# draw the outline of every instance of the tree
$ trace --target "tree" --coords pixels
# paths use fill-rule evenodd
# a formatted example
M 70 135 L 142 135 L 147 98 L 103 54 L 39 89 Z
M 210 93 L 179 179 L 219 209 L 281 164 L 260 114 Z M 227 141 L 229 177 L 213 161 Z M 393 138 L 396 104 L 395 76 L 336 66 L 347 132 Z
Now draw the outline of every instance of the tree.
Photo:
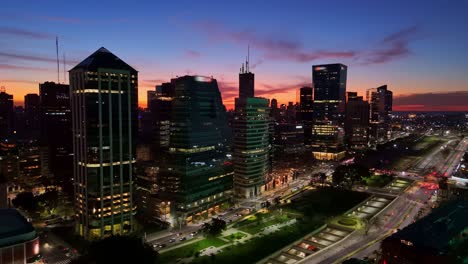
M 319 177 L 321 185 L 323 186 L 323 184 L 324 184 L 327 177 L 325 173 L 321 172 L 320 174 L 319 172 Z
M 202 227 L 203 232 L 207 233 L 207 234 L 215 236 L 221 234 L 222 231 L 225 230 L 227 225 L 225 221 L 219 218 L 212 218 L 212 219 L 211 223 L 204 223 Z
M 13 205 L 26 211 L 29 213 L 35 212 L 37 210 L 38 206 L 37 200 L 35 199 L 33 194 L 30 192 L 22 192 L 17 195 L 15 199 L 12 200 Z
M 93 263 L 97 264 L 106 263 L 133 263 L 150 264 L 157 263 L 158 253 L 152 249 L 149 245 L 143 243 L 142 240 L 136 237 L 120 236 L 112 236 L 92 243 L 83 255 L 73 260 L 70 264 L 76 264 Z
M 345 165 L 341 165 L 336 168 L 332 175 L 332 180 L 334 185 L 344 187 L 350 189 L 354 184 L 362 182 L 363 178 L 367 178 L 370 177 L 370 172 L 367 167 L 360 164 L 356 164 Z

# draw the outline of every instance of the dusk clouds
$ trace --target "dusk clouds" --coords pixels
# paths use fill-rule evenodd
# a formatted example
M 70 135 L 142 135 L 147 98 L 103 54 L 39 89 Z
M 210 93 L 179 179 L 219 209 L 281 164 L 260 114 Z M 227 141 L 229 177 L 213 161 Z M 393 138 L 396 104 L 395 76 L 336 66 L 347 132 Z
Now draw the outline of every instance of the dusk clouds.
M 6 27 L 0 27 L 0 35 L 14 36 L 30 38 L 35 39 L 44 40 L 49 39 L 53 39 L 56 37 L 47 33 L 37 32 L 26 30 L 18 28 Z
M 243 45 L 251 45 L 255 50 L 260 51 L 261 63 L 265 60 L 270 60 L 287 61 L 301 63 L 312 63 L 318 60 L 325 60 L 329 59 L 338 60 L 349 59 L 362 65 L 379 64 L 388 62 L 411 55 L 410 42 L 419 34 L 419 28 L 415 26 L 411 26 L 390 34 L 378 41 L 369 50 L 361 49 L 332 50 L 324 48 L 314 50 L 306 47 L 305 44 L 297 40 L 285 38 L 282 34 L 267 35 L 262 34 L 252 29 L 238 30 L 229 29 L 220 23 L 212 22 L 200 22 L 191 24 L 192 27 L 206 35 L 209 41 L 224 42 L 231 42 Z

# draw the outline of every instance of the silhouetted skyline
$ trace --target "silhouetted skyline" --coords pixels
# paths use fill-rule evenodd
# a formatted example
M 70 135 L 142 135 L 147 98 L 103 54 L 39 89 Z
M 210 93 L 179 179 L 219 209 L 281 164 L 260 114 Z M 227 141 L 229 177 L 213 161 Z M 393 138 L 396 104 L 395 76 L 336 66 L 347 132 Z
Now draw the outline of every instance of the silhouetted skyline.
M 468 22 L 464 12 L 468 6 L 467 1 L 455 1 L 448 5 L 442 2 L 412 1 L 391 1 L 385 3 L 372 1 L 353 2 L 343 1 L 332 5 L 326 2 L 296 1 L 292 4 L 284 1 L 273 1 L 266 5 L 263 1 L 203 2 L 180 1 L 137 4 L 83 1 L 71 9 L 67 2 L 50 0 L 46 3 L 9 1 L 2 3 L 3 19 L 0 28 L 0 86 L 5 86 L 17 104 L 22 104 L 26 93 L 38 93 L 38 84 L 47 81 L 56 81 L 55 37 L 59 36 L 60 60 L 66 52 L 68 71 L 82 58 L 99 47 L 106 46 L 139 71 L 139 105 L 146 108 L 146 91 L 174 77 L 189 74 L 212 76 L 218 80 L 224 104 L 231 109 L 238 92 L 238 69 L 247 54 L 247 45 L 251 47 L 250 66 L 256 75 L 256 96 L 278 99 L 280 104 L 296 100 L 297 89 L 312 84 L 311 65 L 333 63 L 348 64 L 348 90 L 364 94 L 365 90 L 385 84 L 395 93 L 394 110 L 425 111 L 468 111 L 468 76 L 464 73 L 468 67 L 467 56 L 468 35 L 462 27 Z

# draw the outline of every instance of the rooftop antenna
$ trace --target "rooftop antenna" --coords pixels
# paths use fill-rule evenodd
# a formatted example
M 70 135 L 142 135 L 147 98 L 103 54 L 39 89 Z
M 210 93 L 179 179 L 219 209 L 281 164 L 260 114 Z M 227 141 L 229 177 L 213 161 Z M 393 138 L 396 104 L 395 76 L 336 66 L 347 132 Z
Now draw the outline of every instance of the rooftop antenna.
M 248 51 L 246 65 L 246 71 L 249 72 L 250 72 L 249 67 L 249 56 L 250 50 L 249 52 L 250 49 L 248 44 Z
M 59 60 L 58 45 L 58 36 L 56 36 L 56 53 L 57 69 L 57 79 L 58 83 L 60 83 L 59 68 Z
M 67 81 L 66 74 L 66 62 L 65 51 L 63 54 L 63 67 L 64 83 L 68 82 Z

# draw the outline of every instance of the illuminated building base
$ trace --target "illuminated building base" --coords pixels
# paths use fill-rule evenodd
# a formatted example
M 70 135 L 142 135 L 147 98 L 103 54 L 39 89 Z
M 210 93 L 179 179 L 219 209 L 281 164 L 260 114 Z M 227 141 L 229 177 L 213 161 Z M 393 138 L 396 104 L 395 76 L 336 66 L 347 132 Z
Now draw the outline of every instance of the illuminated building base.
M 101 228 L 88 228 L 87 231 L 81 223 L 76 226 L 76 230 L 78 234 L 86 239 L 90 240 L 99 239 L 113 235 L 125 235 L 130 233 L 132 229 L 127 227 L 130 226 L 130 221 L 124 221 L 123 224 L 105 225 L 103 227 L 103 234 L 101 237 Z
M 328 152 L 313 152 L 314 158 L 318 160 L 325 160 L 338 161 L 344 158 L 345 156 L 345 151 L 341 151 L 343 152 L 332 153 Z

